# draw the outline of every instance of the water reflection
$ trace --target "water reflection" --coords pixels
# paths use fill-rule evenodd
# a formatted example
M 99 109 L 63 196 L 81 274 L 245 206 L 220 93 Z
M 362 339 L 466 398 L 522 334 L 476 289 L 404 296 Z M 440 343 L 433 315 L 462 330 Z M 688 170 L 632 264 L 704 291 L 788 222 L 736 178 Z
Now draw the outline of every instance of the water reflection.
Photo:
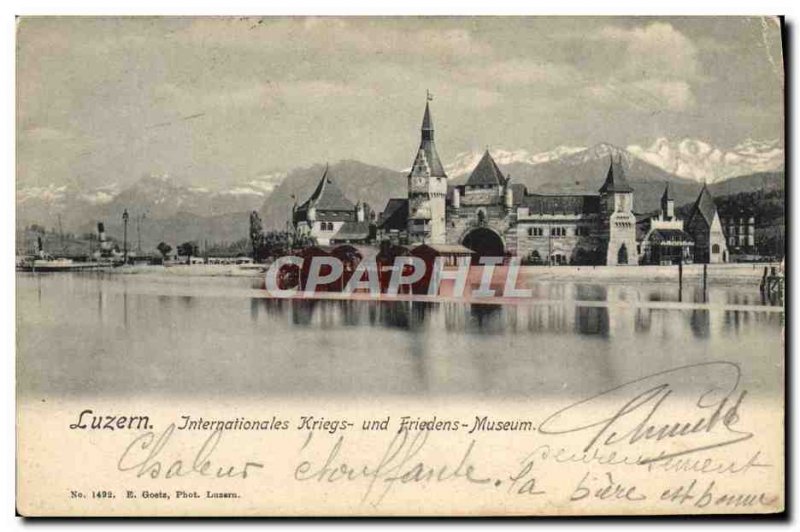
M 257 324 L 264 309 L 264 320 L 271 321 L 279 317 L 295 326 L 316 329 L 332 329 L 342 327 L 364 327 L 394 329 L 410 332 L 424 332 L 430 330 L 429 322 L 440 323 L 448 333 L 495 335 L 531 333 L 563 335 L 597 336 L 602 338 L 646 336 L 659 327 L 663 327 L 668 318 L 681 317 L 684 327 L 670 327 L 670 333 L 678 335 L 684 330 L 701 339 L 708 338 L 714 330 L 728 333 L 746 332 L 747 325 L 763 326 L 775 330 L 783 325 L 782 313 L 700 308 L 672 310 L 624 305 L 568 305 L 553 303 L 530 305 L 508 305 L 418 302 L 408 301 L 342 301 L 273 299 L 253 298 L 250 302 L 250 319 Z
M 729 360 L 742 363 L 751 390 L 777 391 L 781 382 L 783 313 L 758 308 L 759 295 L 745 290 L 710 290 L 708 299 L 727 306 L 682 307 L 653 305 L 677 297 L 673 287 L 637 285 L 540 284 L 533 304 L 500 306 L 457 303 L 295 300 L 226 296 L 230 293 L 249 293 L 248 280 L 224 280 L 221 294 L 181 293 L 182 281 L 143 288 L 135 278 L 123 282 L 114 277 L 18 277 L 18 382 L 22 393 L 83 395 L 192 394 L 288 395 L 475 394 L 534 397 L 580 395 L 641 376 L 641 372 L 712 360 Z M 695 300 L 703 296 L 691 287 L 684 287 L 685 297 Z

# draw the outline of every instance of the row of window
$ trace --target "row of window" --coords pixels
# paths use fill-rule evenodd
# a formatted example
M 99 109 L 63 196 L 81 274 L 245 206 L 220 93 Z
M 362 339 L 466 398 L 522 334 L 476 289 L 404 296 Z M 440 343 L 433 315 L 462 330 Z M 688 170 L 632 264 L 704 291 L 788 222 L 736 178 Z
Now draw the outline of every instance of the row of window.
M 728 234 L 748 234 L 755 231 L 752 227 L 748 226 L 728 226 Z
M 323 231 L 332 231 L 334 230 L 334 226 L 333 222 L 320 222 L 320 230 Z
M 553 237 L 562 237 L 567 236 L 567 227 L 551 227 L 550 230 L 549 235 Z M 544 236 L 545 229 L 541 227 L 532 227 L 528 229 L 528 236 Z M 590 233 L 587 227 L 579 226 L 575 228 L 575 236 L 586 236 Z

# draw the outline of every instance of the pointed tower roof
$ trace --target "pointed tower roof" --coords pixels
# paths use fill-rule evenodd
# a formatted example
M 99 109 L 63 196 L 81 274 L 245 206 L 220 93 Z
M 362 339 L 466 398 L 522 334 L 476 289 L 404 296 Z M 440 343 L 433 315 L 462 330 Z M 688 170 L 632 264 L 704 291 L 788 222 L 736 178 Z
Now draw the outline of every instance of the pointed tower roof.
M 428 130 L 433 131 L 433 124 L 432 120 L 429 106 L 429 102 L 426 102 L 426 104 L 421 130 Z
M 671 201 L 674 199 L 671 195 L 669 187 L 669 183 L 668 182 L 665 184 L 665 188 L 661 198 L 662 203 L 663 202 Z
M 615 162 L 612 156 L 606 179 L 600 190 L 600 193 L 616 193 L 633 192 L 633 189 L 626 180 L 623 169 L 621 159 Z
M 690 212 L 688 219 L 688 224 L 692 223 L 696 216 L 700 216 L 706 223 L 710 227 L 712 224 L 717 211 L 713 197 L 708 189 L 705 182 Z
M 309 199 L 300 206 L 297 210 L 306 210 L 312 206 L 319 210 L 346 211 L 354 210 L 354 205 L 344 194 L 329 175 L 329 169 L 326 164 L 326 168 L 316 188 Z
M 504 186 L 508 181 L 491 156 L 487 149 L 484 154 L 466 182 L 466 186 Z
M 429 104 L 426 100 L 426 104 L 421 127 L 421 141 L 415 161 L 409 176 L 413 177 L 420 175 L 439 177 L 447 177 L 440 159 L 437 152 L 434 141 L 434 127 Z M 424 153 L 424 159 L 429 170 L 427 174 L 416 173 L 420 159 L 420 152 Z

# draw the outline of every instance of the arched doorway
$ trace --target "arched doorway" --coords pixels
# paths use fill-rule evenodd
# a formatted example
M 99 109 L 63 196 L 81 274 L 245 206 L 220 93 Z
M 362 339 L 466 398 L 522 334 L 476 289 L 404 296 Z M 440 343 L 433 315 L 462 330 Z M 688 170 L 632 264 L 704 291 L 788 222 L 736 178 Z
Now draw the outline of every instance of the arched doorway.
M 476 228 L 467 233 L 462 240 L 462 245 L 476 252 L 477 256 L 492 256 L 503 257 L 505 254 L 505 247 L 501 237 L 495 231 L 485 228 Z
M 617 258 L 617 264 L 621 264 L 625 265 L 628 264 L 628 253 L 626 245 L 623 243 L 620 247 L 618 251 Z

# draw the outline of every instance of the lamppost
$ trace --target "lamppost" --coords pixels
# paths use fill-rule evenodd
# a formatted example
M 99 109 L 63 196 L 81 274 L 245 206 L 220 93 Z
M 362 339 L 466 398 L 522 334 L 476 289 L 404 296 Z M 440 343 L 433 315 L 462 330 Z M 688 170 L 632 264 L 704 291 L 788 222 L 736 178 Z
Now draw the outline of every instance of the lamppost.
M 127 228 L 128 224 L 129 216 L 127 209 L 125 209 L 123 213 L 124 232 L 123 235 L 123 264 L 127 264 L 128 255 L 127 244 Z

